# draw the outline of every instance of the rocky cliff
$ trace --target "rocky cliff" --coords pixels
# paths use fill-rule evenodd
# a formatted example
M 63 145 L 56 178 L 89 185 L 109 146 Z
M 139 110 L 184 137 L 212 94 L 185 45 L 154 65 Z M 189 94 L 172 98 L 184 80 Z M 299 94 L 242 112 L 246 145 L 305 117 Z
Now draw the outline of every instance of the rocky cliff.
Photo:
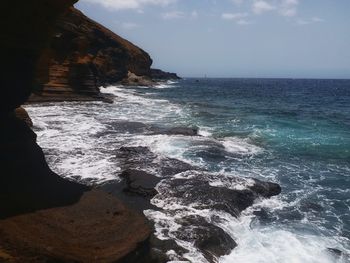
M 151 76 L 151 68 L 152 60 L 146 52 L 94 21 L 85 16 L 82 12 L 74 8 L 70 8 L 66 13 L 58 17 L 52 33 L 52 40 L 48 50 L 46 52 L 49 65 L 47 74 L 49 79 L 39 79 L 39 85 L 35 92 L 37 96 L 32 96 L 32 100 L 63 100 L 87 99 L 99 97 L 99 91 L 98 87 L 116 83 L 127 77 L 129 72 L 139 76 Z
M 151 231 L 144 216 L 130 209 L 117 199 L 102 191 L 93 190 L 89 187 L 65 180 L 50 170 L 41 149 L 36 142 L 36 134 L 29 128 L 30 120 L 23 110 L 14 110 L 27 100 L 32 91 L 38 89 L 38 84 L 47 83 L 52 77 L 49 66 L 52 62 L 52 54 L 55 59 L 63 57 L 51 52 L 50 37 L 56 33 L 57 19 L 76 1 L 72 0 L 4 0 L 1 4 L 2 13 L 0 23 L 2 30 L 0 45 L 2 64 L 0 78 L 1 95 L 0 100 L 0 255 L 0 262 L 116 262 L 130 256 L 140 245 L 146 243 Z M 87 72 L 88 58 L 84 60 L 82 52 L 75 57 L 73 71 L 69 70 L 70 80 L 78 85 L 78 75 Z M 78 46 L 85 42 L 77 42 Z

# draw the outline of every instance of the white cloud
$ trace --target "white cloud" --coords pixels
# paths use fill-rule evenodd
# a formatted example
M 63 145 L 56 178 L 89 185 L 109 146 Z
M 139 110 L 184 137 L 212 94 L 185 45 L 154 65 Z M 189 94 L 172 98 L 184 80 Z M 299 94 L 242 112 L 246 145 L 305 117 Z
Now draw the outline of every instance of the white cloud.
M 317 17 L 313 17 L 309 19 L 302 19 L 300 18 L 296 20 L 296 22 L 297 24 L 302 26 L 303 25 L 307 25 L 311 24 L 324 22 L 324 19 Z
M 221 15 L 222 19 L 226 20 L 230 20 L 234 21 L 239 25 L 247 25 L 252 24 L 252 22 L 245 19 L 250 15 L 247 13 L 224 13 Z
M 282 0 L 282 2 L 280 6 L 279 13 L 284 16 L 291 17 L 295 16 L 297 13 L 297 9 L 299 2 L 298 0 Z
M 195 10 L 193 10 L 191 14 L 191 17 L 194 18 L 198 18 L 199 15 L 197 11 Z
M 224 13 L 221 15 L 222 19 L 227 20 L 236 20 L 244 18 L 248 16 L 248 13 Z
M 318 17 L 314 17 L 310 19 L 312 20 L 311 21 L 315 22 L 316 23 L 320 22 L 324 22 L 324 19 Z
M 271 11 L 276 9 L 276 7 L 268 2 L 263 0 L 255 0 L 253 4 L 252 9 L 255 14 L 261 14 L 266 12 Z
M 254 23 L 245 19 L 239 19 L 237 22 L 238 25 L 250 25 Z
M 165 19 L 169 20 L 172 19 L 178 19 L 183 18 L 185 17 L 185 13 L 180 11 L 170 11 L 172 12 L 167 12 L 162 14 L 162 18 Z
M 98 4 L 108 9 L 120 10 L 127 9 L 140 9 L 144 6 L 149 5 L 156 5 L 165 6 L 170 4 L 176 2 L 176 0 L 81 0 L 83 1 L 90 2 L 88 3 Z

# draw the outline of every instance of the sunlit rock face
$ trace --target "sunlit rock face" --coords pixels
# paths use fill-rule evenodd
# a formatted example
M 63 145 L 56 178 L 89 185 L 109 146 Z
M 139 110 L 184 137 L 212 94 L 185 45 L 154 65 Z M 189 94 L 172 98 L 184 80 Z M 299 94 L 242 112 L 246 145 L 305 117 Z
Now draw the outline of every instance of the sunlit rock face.
M 40 78 L 41 85 L 35 92 L 48 100 L 54 100 L 59 98 L 62 100 L 79 99 L 83 96 L 90 97 L 99 96 L 99 91 L 98 87 L 113 84 L 125 78 L 130 71 L 139 76 L 150 76 L 152 60 L 146 52 L 94 21 L 85 16 L 82 12 L 74 8 L 70 8 L 67 12 L 60 16 L 55 24 L 51 43 L 47 52 L 47 59 L 49 64 L 48 73 L 48 79 Z

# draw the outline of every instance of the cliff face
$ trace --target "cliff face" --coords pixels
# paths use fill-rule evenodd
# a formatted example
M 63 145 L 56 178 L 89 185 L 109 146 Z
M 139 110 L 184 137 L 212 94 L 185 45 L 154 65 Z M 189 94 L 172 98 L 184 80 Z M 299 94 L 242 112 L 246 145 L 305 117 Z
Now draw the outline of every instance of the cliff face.
M 36 92 L 40 94 L 42 98 L 48 98 L 53 101 L 56 98 L 69 99 L 73 99 L 79 96 L 93 97 L 99 95 L 98 87 L 118 82 L 125 78 L 131 72 L 137 75 L 150 76 L 152 60 L 146 52 L 87 17 L 75 8 L 70 8 L 69 11 L 59 17 L 54 27 L 52 42 L 46 54 L 49 65 L 47 74 L 49 79 L 38 79 L 41 85 Z M 33 100 L 39 98 L 34 96 Z
M 15 1 L 5 0 L 1 2 L 1 16 L 0 20 L 2 27 L 0 38 L 1 71 L 0 78 L 1 93 L 0 100 L 0 113 L 12 111 L 26 101 L 35 85 L 33 76 L 36 69 L 45 68 L 43 65 L 45 60 L 40 58 L 52 32 L 52 26 L 59 15 L 69 6 L 76 2 L 75 0 L 38 0 L 34 1 L 18 0 Z M 38 77 L 42 79 L 48 78 L 40 70 L 38 70 Z
M 41 149 L 36 142 L 36 134 L 29 128 L 30 120 L 23 110 L 14 110 L 27 100 L 32 91 L 38 88 L 38 83 L 47 83 L 52 77 L 48 64 L 52 62 L 52 57 L 63 59 L 58 53 L 53 53 L 49 44 L 50 38 L 56 31 L 55 20 L 73 4 L 75 0 L 3 0 L 1 4 L 0 24 L 2 29 L 0 37 L 0 51 L 2 64 L 0 78 L 1 95 L 0 100 L 0 255 L 0 262 L 96 262 L 114 262 L 128 255 L 147 239 L 151 231 L 144 216 L 132 211 L 115 198 L 104 192 L 93 190 L 89 187 L 65 180 L 50 170 Z M 75 58 L 73 70 L 68 72 L 72 83 L 78 83 L 80 71 L 84 75 L 90 60 L 79 53 Z M 80 85 L 87 85 L 89 80 Z M 84 43 L 77 41 L 77 45 Z

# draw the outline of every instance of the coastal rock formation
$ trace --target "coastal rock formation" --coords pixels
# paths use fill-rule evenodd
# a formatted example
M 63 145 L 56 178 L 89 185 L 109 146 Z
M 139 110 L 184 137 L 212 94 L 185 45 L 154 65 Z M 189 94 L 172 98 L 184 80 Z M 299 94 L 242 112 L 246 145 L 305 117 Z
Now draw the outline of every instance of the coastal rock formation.
M 0 248 L 12 262 L 114 262 L 123 258 L 136 249 L 138 244 L 146 241 L 151 231 L 146 222 L 144 217 L 132 211 L 115 198 L 97 190 L 86 192 L 77 204 L 65 207 L 43 210 L 33 213 L 21 215 L 0 221 Z M 2 256 L 0 252 L 0 262 Z
M 9 112 L 23 104 L 27 99 L 36 85 L 34 79 L 35 73 L 38 79 L 47 79 L 45 70 L 47 67 L 44 51 L 48 44 L 48 40 L 52 33 L 52 26 L 55 22 L 58 16 L 77 0 L 54 0 L 46 1 L 44 0 L 30 1 L 21 0 L 17 1 L 4 0 L 1 4 L 2 12 L 1 18 L 2 32 L 0 38 L 0 49 L 2 64 L 2 72 L 0 76 L 0 84 L 2 93 L 0 97 L 0 113 Z
M 163 71 L 159 69 L 156 69 L 152 68 L 151 71 L 151 75 L 152 79 L 159 80 L 174 80 L 181 79 L 176 73 L 172 73 Z
M 48 79 L 42 80 L 31 101 L 78 100 L 98 99 L 100 95 L 98 87 L 116 83 L 124 79 L 128 76 L 128 72 L 136 76 L 150 77 L 152 60 L 146 52 L 94 21 L 85 16 L 82 12 L 74 8 L 70 8 L 70 10 L 59 17 L 54 27 L 53 37 L 47 53 L 47 59 L 49 64 Z
M 90 187 L 66 180 L 51 171 L 46 162 L 43 152 L 36 142 L 36 134 L 29 128 L 30 118 L 23 109 L 16 109 L 25 102 L 33 91 L 38 89 L 38 84 L 47 83 L 50 79 L 49 64 L 51 57 L 49 45 L 50 37 L 55 33 L 54 26 L 56 19 L 76 1 L 72 0 L 44 0 L 28 1 L 24 0 L 14 1 L 6 0 L 2 2 L 3 13 L 1 17 L 2 30 L 0 48 L 3 67 L 0 82 L 2 93 L 0 97 L 0 220 L 0 262 L 93 262 L 97 259 L 101 262 L 113 262 L 133 257 L 140 251 L 147 252 L 147 241 L 151 231 L 144 216 L 132 211 L 115 198 L 103 192 L 90 190 Z M 77 54 L 78 62 L 69 73 L 70 79 L 80 87 L 80 76 L 87 72 L 84 60 Z M 83 87 L 88 82 L 82 82 Z

